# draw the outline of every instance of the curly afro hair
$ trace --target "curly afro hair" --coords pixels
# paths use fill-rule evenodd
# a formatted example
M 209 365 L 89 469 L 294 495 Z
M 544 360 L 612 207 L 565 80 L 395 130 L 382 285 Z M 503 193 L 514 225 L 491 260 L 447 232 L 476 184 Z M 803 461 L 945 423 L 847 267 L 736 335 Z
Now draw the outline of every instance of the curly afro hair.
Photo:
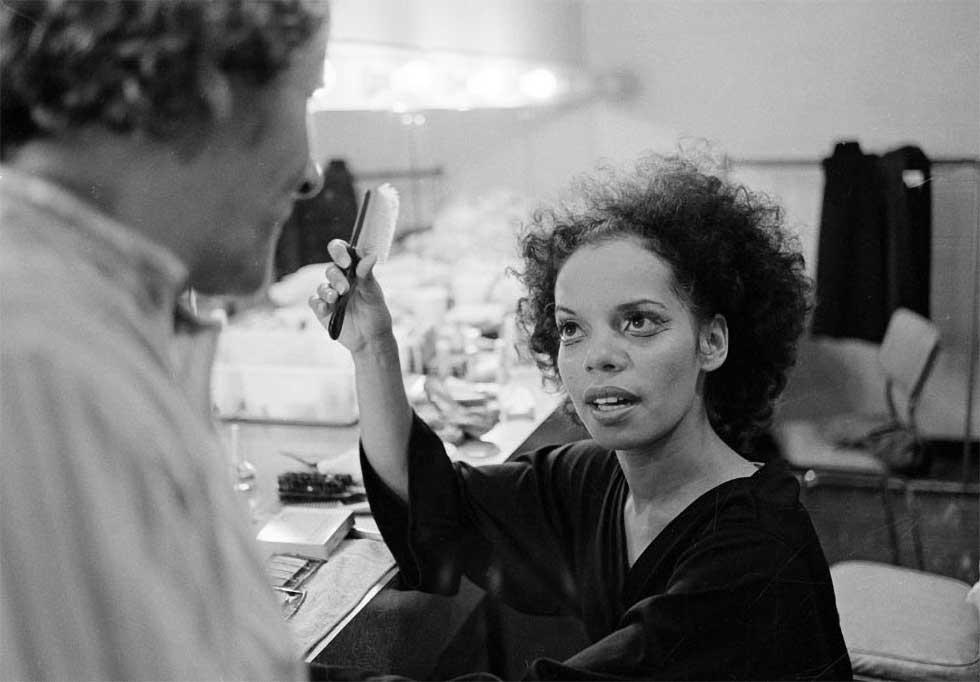
M 117 132 L 143 131 L 158 139 L 171 139 L 192 124 L 217 115 L 226 104 L 231 82 L 261 87 L 286 68 L 295 49 L 307 42 L 327 18 L 327 4 L 322 0 L 126 0 L 4 0 L 0 5 L 0 95 L 3 156 L 25 141 L 74 127 L 97 123 Z
M 810 306 L 811 281 L 805 275 L 803 259 L 794 240 L 784 231 L 782 210 L 766 197 L 703 170 L 701 161 L 682 156 L 645 156 L 629 174 L 607 167 L 574 183 L 575 201 L 535 211 L 520 240 L 523 270 L 516 273 L 528 291 L 518 305 L 518 319 L 528 337 L 529 347 L 545 377 L 561 385 L 557 364 L 559 337 L 553 315 L 555 281 L 564 263 L 581 246 L 634 236 L 672 266 L 676 290 L 698 319 L 706 320 L 720 314 L 728 321 L 729 345 L 726 363 L 705 377 L 705 403 L 711 425 L 728 444 L 743 453 L 771 421 L 774 402 L 785 386 Z

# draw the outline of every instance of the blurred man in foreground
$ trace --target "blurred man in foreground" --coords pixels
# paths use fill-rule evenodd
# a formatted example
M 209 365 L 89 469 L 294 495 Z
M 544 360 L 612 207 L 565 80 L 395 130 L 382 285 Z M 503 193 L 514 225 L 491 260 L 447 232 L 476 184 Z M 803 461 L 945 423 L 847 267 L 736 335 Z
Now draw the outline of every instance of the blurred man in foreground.
M 281 223 L 289 215 L 295 190 L 307 179 L 306 99 L 320 83 L 327 28 L 327 5 L 315 0 L 120 2 L 85 0 L 0 0 L 0 43 L 3 165 L 0 174 L 2 393 L 0 485 L 0 679 L 292 679 L 306 676 L 267 581 L 251 530 L 231 487 L 222 448 L 209 417 L 206 391 L 189 389 L 183 330 L 194 325 L 175 313 L 180 292 L 189 287 L 212 294 L 245 294 L 264 285 Z M 208 365 L 197 363 L 198 383 Z

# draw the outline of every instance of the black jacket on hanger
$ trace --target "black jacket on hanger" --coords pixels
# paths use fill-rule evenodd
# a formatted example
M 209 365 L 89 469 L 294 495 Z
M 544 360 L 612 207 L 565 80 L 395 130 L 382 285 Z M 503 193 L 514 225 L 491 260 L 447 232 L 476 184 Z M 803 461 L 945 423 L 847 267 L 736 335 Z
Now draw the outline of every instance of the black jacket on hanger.
M 906 146 L 881 156 L 863 153 L 857 141 L 837 143 L 832 157 L 823 161 L 825 180 L 817 258 L 817 300 L 811 334 L 880 342 L 892 312 L 898 307 L 907 307 L 928 317 L 931 246 L 931 197 L 929 160 L 919 148 Z M 905 171 L 919 171 L 907 181 Z
M 900 306 L 909 308 L 928 318 L 930 310 L 931 245 L 932 235 L 931 222 L 932 202 L 931 163 L 921 149 L 911 146 L 905 146 L 882 155 L 880 162 L 880 178 L 884 200 L 884 218 L 888 227 L 887 238 L 888 289 L 885 301 L 891 311 Z M 905 175 L 911 170 L 907 181 Z

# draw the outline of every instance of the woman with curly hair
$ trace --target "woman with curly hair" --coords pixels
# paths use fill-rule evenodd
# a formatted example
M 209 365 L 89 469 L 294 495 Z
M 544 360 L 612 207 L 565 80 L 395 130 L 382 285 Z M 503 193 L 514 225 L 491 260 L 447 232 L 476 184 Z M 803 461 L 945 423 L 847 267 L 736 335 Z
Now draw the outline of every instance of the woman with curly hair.
M 499 465 L 475 467 L 449 461 L 438 438 L 411 412 L 403 393 L 390 321 L 368 257 L 357 270 L 368 279 L 351 296 L 342 337 L 355 358 L 362 423 L 362 464 L 373 511 L 410 587 L 451 594 L 464 574 L 513 607 L 533 614 L 573 614 L 583 621 L 592 644 L 563 662 L 537 658 L 525 673 L 534 679 L 843 679 L 852 677 L 826 560 L 790 473 L 779 461 L 759 466 L 743 456 L 745 443 L 767 423 L 791 365 L 808 306 L 803 261 L 783 232 L 780 210 L 762 197 L 704 171 L 685 158 L 646 158 L 630 175 L 607 171 L 580 182 L 574 203 L 536 213 L 521 243 L 527 292 L 518 311 L 542 370 L 561 386 L 592 439 L 542 448 Z M 333 264 L 310 304 L 324 323 L 349 285 Z M 347 264 L 342 244 L 331 243 L 331 252 L 341 266 Z
M 0 625 L 0 679 L 304 680 L 307 676 L 266 575 L 248 518 L 228 481 L 227 459 L 211 418 L 207 360 L 215 335 L 178 308 L 187 286 L 206 293 L 251 294 L 268 278 L 278 231 L 304 181 L 312 182 L 306 124 L 307 98 L 322 80 L 328 9 L 320 0 L 1 0 L 0 5 L 0 232 L 2 407 Z

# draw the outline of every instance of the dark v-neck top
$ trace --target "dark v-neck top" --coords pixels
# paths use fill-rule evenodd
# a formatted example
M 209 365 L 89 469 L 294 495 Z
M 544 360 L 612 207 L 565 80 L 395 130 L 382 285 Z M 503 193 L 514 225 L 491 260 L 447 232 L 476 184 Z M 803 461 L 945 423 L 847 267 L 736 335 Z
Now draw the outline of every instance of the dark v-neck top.
M 409 505 L 405 505 L 381 481 L 362 454 L 362 465 L 371 507 L 383 535 L 398 562 L 403 587 L 445 594 L 455 593 L 463 574 L 517 610 L 538 615 L 575 615 L 583 621 L 592 644 L 565 661 L 538 659 L 525 671 L 529 679 L 851 679 L 850 663 L 841 633 L 828 566 L 806 510 L 800 505 L 798 483 L 781 462 L 768 463 L 752 476 L 728 481 L 703 494 L 673 519 L 629 567 L 622 511 L 629 490 L 615 454 L 590 441 L 545 447 L 502 464 L 476 467 L 450 462 L 438 437 L 416 416 L 409 445 Z

